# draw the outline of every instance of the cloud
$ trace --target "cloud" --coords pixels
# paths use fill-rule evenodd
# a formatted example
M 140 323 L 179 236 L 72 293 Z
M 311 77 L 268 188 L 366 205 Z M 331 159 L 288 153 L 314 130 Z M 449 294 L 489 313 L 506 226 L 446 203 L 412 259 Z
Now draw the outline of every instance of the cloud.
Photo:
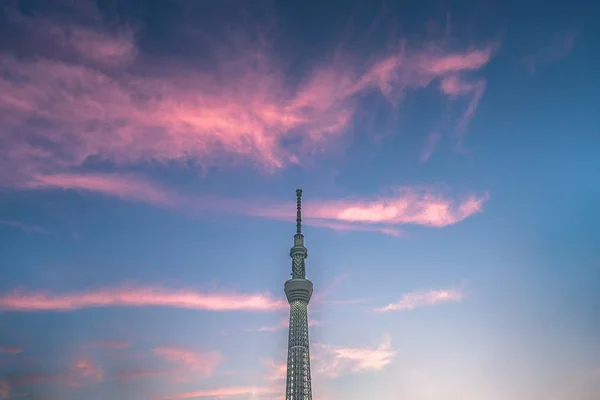
M 71 47 L 75 52 L 84 58 L 97 64 L 118 65 L 129 64 L 134 60 L 137 54 L 137 49 L 134 42 L 133 32 L 127 28 L 114 33 L 104 32 L 81 27 L 82 26 L 72 26 L 65 29 L 61 32 L 67 45 Z M 53 25 L 55 31 L 60 30 L 61 26 Z
M 277 362 L 271 359 L 261 359 L 262 364 L 266 366 L 269 370 L 268 379 L 271 381 L 280 381 L 286 379 L 287 371 L 287 362 Z
M 376 346 L 351 347 L 339 346 L 328 344 L 315 343 L 311 347 L 311 370 L 313 379 L 335 379 L 339 377 L 357 373 L 364 371 L 382 371 L 392 362 L 396 354 L 391 345 L 391 339 L 389 335 L 384 335 L 380 344 Z M 262 359 L 262 364 L 268 368 L 267 379 L 276 385 L 280 385 L 286 379 L 287 369 L 287 364 L 284 359 L 283 361 L 278 361 L 271 359 Z
M 416 291 L 405 294 L 398 302 L 390 304 L 384 307 L 375 310 L 379 312 L 412 310 L 418 308 L 430 306 L 440 303 L 457 302 L 464 298 L 464 294 L 461 289 L 454 288 L 450 289 L 445 289 L 425 291 Z
M 316 227 L 320 227 L 330 229 L 341 232 L 355 231 L 372 232 L 377 232 L 392 236 L 398 237 L 402 235 L 401 231 L 398 229 L 393 227 L 377 226 L 371 226 L 359 225 L 348 223 L 333 221 L 305 218 L 303 222 L 304 224 Z
M 55 234 L 43 228 L 37 226 L 27 225 L 19 221 L 9 220 L 0 220 L 0 225 L 3 225 L 19 229 L 26 232 L 31 232 L 40 234 L 45 235 L 55 236 Z
M 267 44 L 224 41 L 223 48 L 206 54 L 214 68 L 206 68 L 174 62 L 157 72 L 148 66 L 157 61 L 140 56 L 135 34 L 128 28 L 114 29 L 99 21 L 90 27 L 47 17 L 25 16 L 13 11 L 13 22 L 43 49 L 31 49 L 31 57 L 20 57 L 6 50 L 0 54 L 0 118 L 5 133 L 0 140 L 0 170 L 14 172 L 0 176 L 4 184 L 13 185 L 31 180 L 43 184 L 51 175 L 56 179 L 75 169 L 84 169 L 96 163 L 108 163 L 118 168 L 155 163 L 162 165 L 233 165 L 251 163 L 264 170 L 283 168 L 334 147 L 341 136 L 345 135 L 364 95 L 377 92 L 395 105 L 409 90 L 426 88 L 432 81 L 450 76 L 461 79 L 485 66 L 495 53 L 493 46 L 450 51 L 440 46 L 392 46 L 376 58 L 341 55 L 315 64 L 306 74 L 290 83 L 292 72 L 279 60 L 274 59 Z M 47 54 L 43 48 L 57 48 Z M 368 60 L 358 63 L 352 60 Z
M 458 125 L 460 131 L 464 131 L 473 116 L 486 88 L 486 81 L 482 79 L 472 81 L 468 81 L 463 79 L 457 75 L 448 75 L 441 80 L 440 86 L 440 90 L 452 98 L 456 98 L 460 96 L 469 96 L 470 98 L 466 109 Z
M 330 378 L 334 378 L 351 373 L 355 373 L 361 371 L 378 371 L 382 370 L 393 361 L 396 354 L 391 345 L 391 336 L 385 335 L 382 342 L 376 348 L 368 347 L 345 347 L 321 344 L 316 343 L 313 347 L 316 351 L 315 369 L 315 374 L 322 375 Z
M 221 355 L 216 352 L 206 352 L 200 353 L 187 349 L 167 347 L 159 347 L 153 349 L 154 354 L 167 360 L 168 362 L 184 366 L 190 371 L 201 373 L 203 376 L 207 377 L 212 375 L 216 367 L 221 362 Z
M 81 357 L 73 360 L 67 370 L 63 371 L 47 373 L 23 373 L 11 375 L 7 381 L 14 387 L 51 383 L 59 384 L 70 387 L 79 387 L 91 385 L 99 383 L 104 380 L 104 371 L 102 367 L 86 357 Z
M 15 355 L 23 353 L 23 351 L 21 348 L 13 347 L 0 347 L 0 355 Z
M 426 144 L 420 156 L 420 162 L 427 162 L 434 152 L 441 140 L 442 136 L 439 132 L 430 132 L 427 136 Z
M 281 391 L 281 388 L 271 387 L 264 387 L 244 386 L 234 387 L 228 387 L 204 390 L 180 393 L 160 397 L 161 400 L 169 400 L 190 399 L 206 397 L 213 397 L 220 398 L 238 396 L 254 396 L 275 394 Z
M 395 236 L 401 235 L 396 225 L 408 224 L 435 227 L 442 227 L 454 224 L 482 211 L 488 195 L 470 194 L 457 198 L 432 188 L 419 188 L 403 187 L 390 190 L 388 194 L 369 198 L 353 198 L 334 200 L 320 199 L 304 201 L 304 217 L 303 224 L 339 230 L 374 231 Z M 24 187 L 33 188 L 55 188 L 80 190 L 97 192 L 133 201 L 140 201 L 162 207 L 178 209 L 187 212 L 209 212 L 236 213 L 251 216 L 285 220 L 295 217 L 295 210 L 286 202 L 277 202 L 260 199 L 246 199 L 220 198 L 213 196 L 203 196 L 185 195 L 134 175 L 106 174 L 69 174 L 37 176 L 35 180 L 27 183 Z
M 68 378 L 68 386 L 82 386 L 91 383 L 101 383 L 104 379 L 104 372 L 102 368 L 89 359 L 84 357 L 75 360 L 71 366 L 71 372 Z
M 88 174 L 69 174 L 47 175 L 36 175 L 33 180 L 24 183 L 22 187 L 31 189 L 42 188 L 51 188 L 70 189 L 95 192 L 107 195 L 116 196 L 124 199 L 149 203 L 159 206 L 169 207 L 176 203 L 178 199 L 176 194 L 148 181 L 133 175 L 90 173 Z
M 7 311 L 67 311 L 95 307 L 113 307 L 118 306 L 141 307 L 156 306 L 205 310 L 212 311 L 267 311 L 280 310 L 287 307 L 285 300 L 273 298 L 269 293 L 243 294 L 231 292 L 213 293 L 204 293 L 187 290 L 174 290 L 155 287 L 125 287 L 121 288 L 57 294 L 49 292 L 31 291 L 23 289 L 17 289 L 10 292 L 0 293 L 0 310 Z
M 343 221 L 347 223 L 370 226 L 386 226 L 403 224 L 420 225 L 434 227 L 442 227 L 454 224 L 472 215 L 481 211 L 488 195 L 479 196 L 471 194 L 458 201 L 443 194 L 430 189 L 400 188 L 392 191 L 391 195 L 378 197 L 373 199 L 353 199 L 314 201 L 307 201 L 304 207 L 306 215 L 310 216 L 308 223 L 313 219 Z M 267 212 L 276 213 L 284 210 L 272 210 Z
M 391 345 L 391 337 L 385 334 L 381 343 L 375 347 L 366 346 L 362 347 L 348 347 L 317 343 L 313 344 L 311 358 L 313 377 L 330 378 L 334 378 L 362 371 L 378 371 L 382 370 L 393 361 L 396 354 Z M 268 379 L 273 381 L 284 380 L 286 378 L 287 366 L 285 362 L 279 362 L 269 359 L 263 359 L 262 362 L 270 371 L 268 375 Z
M 574 30 L 560 35 L 555 35 L 551 43 L 541 47 L 524 57 L 523 62 L 533 75 L 539 67 L 551 64 L 567 57 L 573 50 L 575 39 L 578 31 Z
M 323 301 L 334 293 L 336 288 L 340 286 L 342 282 L 348 278 L 349 274 L 350 273 L 346 272 L 337 276 L 331 283 L 326 286 L 321 290 L 313 295 L 313 303 L 318 303 Z
M 9 398 L 10 394 L 10 387 L 7 381 L 0 381 L 0 399 L 5 399 Z

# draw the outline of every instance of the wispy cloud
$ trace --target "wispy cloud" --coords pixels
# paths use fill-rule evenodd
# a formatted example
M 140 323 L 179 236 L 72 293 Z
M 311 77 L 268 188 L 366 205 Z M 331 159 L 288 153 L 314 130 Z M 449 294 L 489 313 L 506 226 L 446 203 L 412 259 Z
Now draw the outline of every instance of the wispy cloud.
M 444 191 L 426 187 L 422 188 L 403 187 L 389 190 L 387 195 L 374 196 L 370 198 L 324 199 L 309 200 L 304 203 L 305 224 L 329 229 L 375 231 L 396 236 L 400 234 L 398 225 L 420 225 L 432 227 L 442 227 L 455 224 L 481 211 L 488 198 L 487 194 L 469 194 L 461 197 L 451 196 Z M 154 182 L 132 175 L 104 174 L 63 174 L 55 175 L 36 176 L 36 180 L 28 182 L 24 187 L 74 189 L 97 192 L 130 200 L 150 203 L 158 206 L 179 209 L 185 212 L 209 212 L 236 213 L 252 216 L 284 220 L 295 217 L 294 211 L 287 202 L 259 199 L 239 199 L 205 196 L 183 195 Z
M 0 356 L 1 354 L 8 355 L 15 355 L 23 353 L 23 351 L 21 348 L 13 347 L 0 347 Z
M 420 162 L 424 162 L 428 161 L 433 154 L 435 150 L 440 142 L 442 137 L 441 133 L 436 131 L 428 134 L 426 140 L 425 146 L 420 156 Z
M 348 277 L 350 274 L 346 272 L 342 274 L 335 277 L 333 281 L 327 285 L 321 290 L 313 295 L 313 302 L 321 302 L 335 292 L 335 289 L 339 287 Z
M 394 227 L 361 225 L 354 224 L 345 222 L 341 222 L 329 220 L 324 220 L 309 218 L 305 218 L 303 222 L 306 225 L 331 229 L 340 232 L 362 231 L 363 232 L 377 232 L 392 236 L 399 237 L 403 235 L 400 229 Z
M 392 225 L 407 224 L 440 227 L 454 224 L 476 213 L 482 211 L 483 205 L 487 199 L 487 195 L 469 195 L 459 201 L 430 189 L 401 188 L 392 191 L 389 196 L 380 196 L 374 199 L 357 199 L 331 200 L 307 202 L 305 207 L 306 214 L 310 216 L 308 223 L 312 219 L 335 220 L 358 224 L 373 225 Z
M 71 366 L 71 372 L 68 377 L 67 385 L 76 387 L 91 383 L 98 383 L 104 381 L 104 370 L 98 365 L 88 358 L 84 357 L 75 360 Z
M 41 188 L 47 188 L 70 189 L 93 192 L 119 197 L 124 199 L 143 202 L 161 206 L 169 207 L 181 201 L 175 193 L 166 189 L 159 185 L 132 175 L 114 174 L 104 174 L 97 173 L 93 174 L 67 174 L 45 175 L 37 175 L 31 180 L 24 183 L 21 187 L 34 189 Z
M 180 366 L 184 366 L 187 370 L 194 372 L 198 372 L 207 377 L 212 375 L 215 369 L 221 360 L 221 355 L 216 352 L 199 352 L 181 348 L 167 347 L 159 347 L 154 349 L 153 350 L 154 354 L 165 359 L 169 362 Z
M 311 367 L 313 378 L 322 379 L 334 379 L 339 377 L 364 371 L 380 371 L 386 368 L 393 360 L 396 355 L 396 351 L 391 347 L 391 337 L 388 335 L 384 335 L 380 344 L 373 346 L 363 346 L 357 347 L 339 346 L 328 344 L 316 343 L 312 345 L 311 354 Z M 280 362 L 270 359 L 263 359 L 262 364 L 268 368 L 267 379 L 276 382 L 286 380 L 287 365 L 285 361 Z
M 73 168 L 80 168 L 94 161 L 108 162 L 118 167 L 143 164 L 153 161 L 172 164 L 193 163 L 201 165 L 252 163 L 265 170 L 283 168 L 331 148 L 352 124 L 353 117 L 364 94 L 378 92 L 395 105 L 406 95 L 407 90 L 425 88 L 434 80 L 446 80 L 450 77 L 466 82 L 469 75 L 485 66 L 494 55 L 494 46 L 487 45 L 461 50 L 448 50 L 441 46 L 413 44 L 390 47 L 376 59 L 341 55 L 317 64 L 294 85 L 289 85 L 289 72 L 279 60 L 274 60 L 266 40 L 258 43 L 230 41 L 222 51 L 214 51 L 213 70 L 183 65 L 171 65 L 157 73 L 148 73 L 147 58 L 137 58 L 139 50 L 134 33 L 129 28 L 110 29 L 100 20 L 93 26 L 78 25 L 74 20 L 68 24 L 37 16 L 26 16 L 13 11 L 14 21 L 32 40 L 60 50 L 47 53 L 43 47 L 34 57 L 18 57 L 6 50 L 0 54 L 0 116 L 6 134 L 0 140 L 1 170 L 15 172 L 0 176 L 5 185 L 31 180 L 43 183 L 53 176 L 55 180 Z M 369 59 L 362 63 L 350 62 L 351 59 Z
M 140 307 L 156 306 L 207 310 L 212 311 L 270 311 L 283 309 L 288 306 L 285 300 L 272 297 L 269 293 L 243 294 L 233 292 L 211 293 L 205 293 L 188 290 L 176 290 L 153 287 L 125 287 L 121 288 L 68 293 L 55 293 L 17 289 L 11 292 L 0 293 L 0 310 L 9 311 L 65 311 L 96 307 L 115 307 L 119 306 Z
M 260 361 L 270 370 L 267 377 L 270 381 L 280 381 L 286 379 L 287 369 L 287 362 L 277 362 L 271 359 L 264 359 Z
M 274 387 L 240 386 L 235 386 L 231 387 L 227 387 L 179 393 L 160 397 L 161 400 L 169 400 L 190 399 L 206 397 L 223 398 L 237 396 L 249 396 L 253 397 L 255 396 L 275 394 L 281 391 L 281 389 Z
M 450 289 L 445 289 L 421 291 L 416 291 L 408 293 L 402 296 L 398 302 L 389 304 L 384 307 L 375 310 L 379 312 L 396 311 L 403 311 L 412 310 L 418 308 L 430 306 L 441 303 L 458 302 L 464 298 L 464 292 L 458 288 L 452 288 Z
M 458 124 L 459 132 L 466 130 L 468 124 L 472 118 L 484 92 L 486 87 L 486 81 L 483 79 L 471 80 L 467 80 L 457 75 L 449 75 L 441 79 L 440 90 L 452 98 L 464 96 L 470 97 L 466 108 Z
M 14 374 L 9 377 L 8 382 L 12 387 L 16 387 L 49 383 L 57 384 L 69 387 L 79 387 L 91 385 L 99 383 L 104 380 L 104 372 L 103 368 L 87 357 L 80 357 L 73 360 L 67 370 L 57 372 L 41 373 L 24 373 Z
M 0 220 L 0 225 L 8 226 L 10 227 L 19 229 L 26 232 L 31 232 L 40 234 L 45 235 L 56 236 L 56 234 L 38 226 L 30 225 L 25 224 L 19 221 L 11 220 Z
M 49 20 L 48 22 L 54 29 L 54 34 L 60 34 L 63 38 L 63 43 L 68 46 L 78 55 L 99 65 L 117 66 L 126 65 L 134 61 L 137 54 L 137 49 L 134 42 L 134 33 L 129 29 L 122 29 L 116 32 L 105 32 L 76 25 L 70 26 L 62 26 L 53 24 Z
M 573 50 L 575 39 L 577 35 L 577 31 L 574 30 L 560 35 L 555 35 L 551 42 L 541 47 L 524 57 L 523 62 L 531 73 L 535 73 L 540 66 L 551 64 L 567 57 Z
M 0 381 L 0 399 L 5 399 L 9 398 L 10 394 L 10 387 L 7 381 Z
M 382 370 L 393 361 L 396 354 L 391 345 L 391 336 L 385 335 L 381 343 L 375 347 L 347 347 L 328 345 L 316 343 L 313 347 L 315 348 L 317 357 L 315 364 L 315 373 L 331 378 L 335 378 L 339 376 L 362 371 L 377 371 Z

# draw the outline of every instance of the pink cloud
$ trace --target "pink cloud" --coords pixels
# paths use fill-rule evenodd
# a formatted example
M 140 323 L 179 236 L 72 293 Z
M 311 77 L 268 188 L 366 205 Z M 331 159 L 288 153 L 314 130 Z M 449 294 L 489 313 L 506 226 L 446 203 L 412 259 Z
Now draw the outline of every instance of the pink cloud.
M 249 294 L 241 294 L 232 292 L 214 293 L 204 293 L 187 290 L 174 290 L 152 287 L 124 287 L 114 289 L 95 290 L 80 292 L 56 294 L 50 292 L 30 291 L 23 289 L 18 289 L 0 294 L 0 310 L 9 311 L 66 311 L 94 307 L 128 306 L 133 307 L 157 306 L 207 310 L 212 311 L 268 311 L 284 309 L 288 306 L 286 300 L 273 298 L 269 293 Z
M 111 66 L 128 65 L 134 60 L 137 54 L 137 50 L 134 40 L 134 33 L 129 26 L 123 26 L 116 30 L 110 29 L 104 24 L 100 13 L 93 3 L 84 0 L 75 5 L 71 5 L 76 13 L 84 12 L 88 25 L 84 27 L 74 22 L 72 18 L 68 20 L 62 18 L 60 22 L 39 13 L 27 16 L 10 7 L 6 7 L 6 15 L 11 23 L 21 27 L 23 35 L 34 41 L 40 41 L 48 46 L 40 46 L 42 54 L 47 54 L 48 50 L 55 54 L 75 56 L 79 62 L 90 62 L 100 66 Z
M 455 73 L 463 71 L 477 70 L 485 66 L 489 62 L 493 55 L 495 50 L 495 46 L 490 46 L 483 49 L 474 49 L 460 53 L 435 55 L 422 60 L 422 65 L 434 75 L 439 76 L 451 73 Z
M 305 213 L 315 219 L 331 220 L 357 224 L 377 224 L 384 225 L 409 224 L 439 227 L 455 224 L 472 215 L 481 211 L 484 203 L 487 199 L 487 195 L 480 196 L 470 195 L 462 200 L 458 201 L 431 190 L 420 190 L 409 188 L 402 188 L 394 191 L 390 196 L 383 196 L 373 199 L 356 199 L 306 202 Z M 269 212 L 277 212 L 283 210 L 272 210 Z
M 313 380 L 332 379 L 362 372 L 382 371 L 392 363 L 396 355 L 396 351 L 391 347 L 391 339 L 389 335 L 384 335 L 379 345 L 356 346 L 339 346 L 328 344 L 316 343 L 311 346 L 311 367 Z M 271 359 L 262 359 L 262 364 L 267 367 L 266 379 L 278 387 L 286 380 L 287 366 L 285 359 L 278 361 Z
M 49 383 L 61 384 L 66 386 L 75 387 L 85 386 L 102 382 L 104 379 L 104 372 L 102 368 L 88 358 L 82 357 L 74 360 L 67 371 L 51 373 L 32 373 L 18 374 L 11 376 L 9 381 L 11 386 L 34 385 Z
M 466 109 L 459 123 L 459 129 L 464 130 L 473 116 L 486 88 L 486 84 L 485 80 L 481 79 L 470 82 L 463 79 L 455 75 L 450 75 L 443 78 L 441 81 L 440 90 L 452 98 L 468 95 L 470 98 Z
M 328 345 L 316 343 L 314 346 L 316 355 L 315 366 L 315 374 L 331 378 L 335 378 L 344 375 L 361 371 L 381 371 L 392 362 L 396 354 L 391 345 L 391 336 L 385 335 L 381 343 L 376 347 L 347 347 Z
M 167 360 L 168 362 L 186 367 L 187 370 L 194 372 L 199 372 L 206 377 L 213 375 L 215 369 L 221 360 L 221 355 L 216 352 L 198 352 L 187 349 L 167 347 L 159 347 L 154 349 L 153 350 L 154 354 Z
M 442 139 L 442 135 L 438 132 L 432 132 L 427 135 L 427 139 L 426 142 L 425 147 L 422 152 L 420 158 L 420 162 L 427 162 L 432 155 Z
M 268 379 L 272 381 L 280 381 L 286 379 L 287 371 L 287 362 L 277 362 L 271 359 L 263 359 L 262 362 L 269 370 Z
M 82 357 L 84 358 L 79 358 L 74 361 L 71 366 L 71 372 L 68 377 L 68 386 L 81 386 L 90 383 L 98 383 L 104 381 L 104 372 L 102 368 L 88 358 Z
M 335 200 L 310 200 L 304 203 L 305 216 L 303 222 L 307 225 L 345 231 L 373 231 L 396 236 L 402 234 L 395 225 L 408 224 L 435 227 L 443 227 L 457 223 L 483 210 L 483 206 L 488 198 L 487 194 L 480 195 L 470 194 L 458 200 L 437 190 L 405 187 L 389 191 L 390 195 L 371 198 L 355 198 Z M 35 181 L 28 182 L 25 187 L 40 188 L 59 188 L 97 192 L 129 200 L 145 202 L 163 207 L 180 209 L 185 212 L 211 212 L 236 213 L 251 216 L 281 219 L 295 218 L 294 210 L 282 202 L 278 203 L 262 199 L 249 199 L 243 200 L 202 196 L 184 195 L 133 175 L 105 174 L 62 174 L 37 176 Z
M 430 306 L 440 303 L 457 302 L 464 298 L 464 292 L 460 289 L 454 288 L 452 289 L 445 289 L 425 291 L 416 291 L 405 294 L 398 302 L 390 304 L 384 307 L 375 310 L 381 312 L 394 311 L 399 311 L 412 310 L 418 308 Z
M 385 334 L 380 344 L 376 346 L 365 346 L 359 347 L 339 346 L 317 343 L 313 344 L 311 351 L 311 357 L 313 378 L 327 378 L 331 379 L 350 374 L 356 373 L 362 371 L 380 371 L 386 368 L 393 360 L 396 354 L 391 345 L 391 337 Z M 269 371 L 267 375 L 268 380 L 276 382 L 286 380 L 287 366 L 285 361 L 280 362 L 270 359 L 263 359 L 262 364 L 266 366 Z
M 0 220 L 0 225 L 3 225 L 19 229 L 26 232 L 32 232 L 44 235 L 48 235 L 55 236 L 55 234 L 43 228 L 37 226 L 29 225 L 23 223 L 19 221 L 7 220 Z
M 107 161 L 118 167 L 156 162 L 170 165 L 190 162 L 203 166 L 246 163 L 251 162 L 266 171 L 301 163 L 303 159 L 335 147 L 349 126 L 363 94 L 378 91 L 395 104 L 405 96 L 406 89 L 426 88 L 432 81 L 451 75 L 460 78 L 485 66 L 493 56 L 493 46 L 450 51 L 438 46 L 408 46 L 392 49 L 365 63 L 351 63 L 345 55 L 317 65 L 294 85 L 290 85 L 285 65 L 273 59 L 266 46 L 244 44 L 231 51 L 215 51 L 214 70 L 181 65 L 171 65 L 159 74 L 141 73 L 146 59 L 136 57 L 138 49 L 134 34 L 128 29 L 108 30 L 100 23 L 92 28 L 71 24 L 67 26 L 45 19 L 45 30 L 31 33 L 77 54 L 77 60 L 43 56 L 20 58 L 5 52 L 0 54 L 0 119 L 6 133 L 0 141 L 1 170 L 16 172 L 0 178 L 11 184 L 33 180 L 33 187 L 54 186 L 63 174 L 90 161 Z M 20 15 L 17 22 L 32 28 L 40 24 L 36 18 Z M 101 182 L 78 182 L 79 185 L 99 187 Z M 128 65 L 124 70 L 105 69 L 116 65 Z M 30 124 L 33 118 L 41 123 Z
M 15 355 L 23 353 L 23 351 L 21 348 L 13 347 L 0 347 L 0 355 L 4 354 L 5 355 Z
M 10 387 L 7 381 L 0 381 L 0 399 L 5 399 L 9 398 L 10 394 Z
M 150 203 L 156 205 L 168 207 L 174 204 L 177 200 L 177 196 L 173 193 L 167 191 L 159 186 L 132 175 L 102 174 L 66 174 L 44 175 L 37 175 L 31 180 L 22 185 L 27 188 L 55 188 L 79 190 L 102 193 L 102 194 L 116 196 L 125 199 Z
M 372 226 L 358 225 L 349 223 L 323 220 L 311 218 L 305 218 L 303 221 L 304 225 L 319 227 L 335 230 L 341 232 L 355 231 L 372 232 L 377 232 L 392 236 L 398 237 L 402 234 L 400 230 L 394 227 L 376 226 Z
M 35 385 L 49 383 L 53 383 L 71 387 L 79 387 L 99 383 L 104 380 L 104 372 L 101 366 L 100 366 L 87 357 L 80 357 L 72 361 L 68 370 L 58 372 L 46 373 L 29 373 L 12 375 L 9 381 L 11 385 L 16 387 L 24 385 Z
M 265 387 L 243 386 L 238 387 L 228 387 L 204 390 L 174 394 L 161 397 L 160 400 L 170 400 L 189 399 L 207 397 L 219 397 L 217 398 L 240 396 L 247 396 L 268 395 L 278 393 L 282 389 L 274 387 Z
M 72 49 L 85 58 L 98 64 L 117 65 L 128 64 L 132 62 L 137 54 L 137 49 L 134 42 L 133 34 L 129 29 L 122 30 L 116 33 L 111 33 L 94 30 L 78 26 L 74 26 L 63 30 L 64 39 Z M 61 26 L 53 25 L 55 31 L 61 29 Z

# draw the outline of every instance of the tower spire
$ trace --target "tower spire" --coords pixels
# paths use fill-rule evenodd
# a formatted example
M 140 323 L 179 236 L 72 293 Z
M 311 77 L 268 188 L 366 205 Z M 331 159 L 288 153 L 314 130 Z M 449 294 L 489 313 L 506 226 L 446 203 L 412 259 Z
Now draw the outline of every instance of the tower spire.
M 304 245 L 304 237 L 302 233 L 301 216 L 301 208 L 302 190 L 297 188 L 296 193 L 297 203 L 296 226 L 296 233 L 294 236 L 294 245 L 289 252 L 292 259 L 292 277 L 305 279 L 305 261 L 308 255 L 306 247 Z
M 307 310 L 313 291 L 313 285 L 311 281 L 306 279 L 305 262 L 308 254 L 305 246 L 301 226 L 301 205 L 302 189 L 296 189 L 297 205 L 296 232 L 294 236 L 294 245 L 290 250 L 290 256 L 292 260 L 292 276 L 284 285 L 285 293 L 290 306 L 290 313 L 288 339 L 288 351 L 285 400 L 312 400 L 312 391 L 310 365 L 308 316 Z
M 302 234 L 301 217 L 302 217 L 301 212 L 301 206 L 302 192 L 301 188 L 296 190 L 297 203 L 297 207 L 296 226 L 296 233 L 298 234 Z

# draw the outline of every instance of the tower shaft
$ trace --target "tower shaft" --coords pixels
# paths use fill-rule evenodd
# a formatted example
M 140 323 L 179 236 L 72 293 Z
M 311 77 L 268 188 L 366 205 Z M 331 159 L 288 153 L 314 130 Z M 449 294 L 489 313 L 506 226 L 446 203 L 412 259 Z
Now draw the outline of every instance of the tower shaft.
M 308 306 L 313 290 L 313 285 L 311 281 L 306 279 L 305 262 L 307 255 L 307 250 L 304 246 L 304 237 L 301 231 L 301 190 L 297 190 L 297 229 L 294 238 L 294 245 L 289 252 L 292 259 L 292 278 L 285 283 L 285 293 L 290 306 L 286 387 L 286 400 L 312 400 L 308 321 Z

